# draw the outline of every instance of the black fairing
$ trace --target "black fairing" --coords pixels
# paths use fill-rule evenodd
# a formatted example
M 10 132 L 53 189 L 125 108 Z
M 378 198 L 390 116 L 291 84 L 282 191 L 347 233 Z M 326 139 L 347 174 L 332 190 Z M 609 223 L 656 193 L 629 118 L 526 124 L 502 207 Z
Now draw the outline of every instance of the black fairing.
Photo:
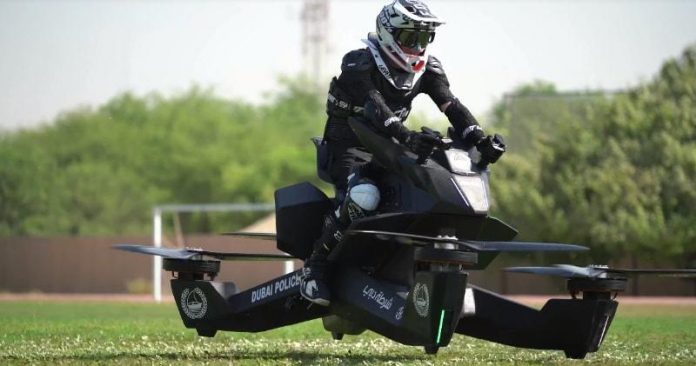
M 431 212 L 444 214 L 467 215 L 475 214 L 460 193 L 452 177 L 452 173 L 431 159 L 422 164 L 417 163 L 417 156 L 409 151 L 404 147 L 376 133 L 367 125 L 358 119 L 350 119 L 349 124 L 359 139 L 373 155 L 373 161 L 385 168 L 391 174 L 387 174 L 379 187 L 385 191 L 386 196 L 380 207 L 380 212 L 401 211 L 414 212 Z M 395 198 L 399 200 L 390 200 L 390 191 L 394 191 Z
M 324 193 L 308 182 L 306 182 L 278 189 L 275 193 L 277 245 L 278 249 L 300 259 L 306 259 L 311 254 L 312 244 L 321 234 L 323 217 L 332 207 L 332 202 Z

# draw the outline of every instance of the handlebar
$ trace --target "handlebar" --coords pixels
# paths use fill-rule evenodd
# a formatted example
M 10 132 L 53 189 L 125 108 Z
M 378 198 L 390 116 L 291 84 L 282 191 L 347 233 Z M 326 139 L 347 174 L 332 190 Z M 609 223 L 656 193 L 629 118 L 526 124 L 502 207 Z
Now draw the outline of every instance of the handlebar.
M 475 164 L 477 169 L 480 171 L 485 171 L 490 163 L 490 162 L 485 159 L 482 157 L 480 161 Z

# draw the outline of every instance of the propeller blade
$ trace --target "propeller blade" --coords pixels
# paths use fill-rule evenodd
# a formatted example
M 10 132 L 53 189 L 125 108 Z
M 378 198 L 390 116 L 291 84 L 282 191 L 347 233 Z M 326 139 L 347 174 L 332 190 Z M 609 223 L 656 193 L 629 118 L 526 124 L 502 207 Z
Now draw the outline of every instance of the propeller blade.
M 206 250 L 199 248 L 187 248 L 181 249 L 165 248 L 149 246 L 129 244 L 119 244 L 112 247 L 115 249 L 150 255 L 161 256 L 165 258 L 186 260 L 198 257 L 206 256 L 221 260 L 230 261 L 285 261 L 295 259 L 289 255 L 275 254 L 242 253 L 226 252 L 219 252 Z
M 573 244 L 553 243 L 532 242 L 512 241 L 466 241 L 458 243 L 467 243 L 476 247 L 478 251 L 516 252 L 551 252 L 559 252 L 582 251 L 590 250 L 587 247 Z
M 371 236 L 381 240 L 393 240 L 400 244 L 419 246 L 424 246 L 436 243 L 449 243 L 462 245 L 470 250 L 478 251 L 478 247 L 472 245 L 467 242 L 459 242 L 456 238 L 438 237 L 433 237 L 414 234 L 371 230 L 350 230 L 345 233 L 351 235 L 362 235 Z
M 623 276 L 647 274 L 658 275 L 664 275 L 686 277 L 692 277 L 696 276 L 696 269 L 628 269 L 595 267 L 591 266 L 585 267 L 579 267 L 574 265 L 562 264 L 557 264 L 552 267 L 509 267 L 504 270 L 510 272 L 526 273 L 556 276 L 570 278 L 596 278 L 611 273 Z
M 435 243 L 450 243 L 457 244 L 471 251 L 484 252 L 507 252 L 530 251 L 585 251 L 590 249 L 583 246 L 569 244 L 509 241 L 460 241 L 456 238 L 438 237 L 433 237 L 413 234 L 368 230 L 351 230 L 346 233 L 352 235 L 369 235 L 381 240 L 395 240 L 399 244 L 423 246 Z
M 263 240 L 276 241 L 277 235 L 274 233 L 258 233 L 236 232 L 227 232 L 229 233 L 224 233 L 221 235 L 230 236 L 231 236 L 243 238 L 247 238 Z
M 219 252 L 205 250 L 197 248 L 187 248 L 188 251 L 227 261 L 273 261 L 277 260 L 282 261 L 292 260 L 295 258 L 289 255 L 277 254 L 248 253 L 241 253 Z
M 646 274 L 661 275 L 670 276 L 689 277 L 696 276 L 696 269 L 629 269 L 613 268 L 604 269 L 606 272 L 623 274 L 636 275 Z
M 581 277 L 588 277 L 587 276 L 574 270 L 568 268 L 560 267 L 509 267 L 504 269 L 505 271 L 510 272 L 533 274 L 540 275 L 544 275 L 568 278 Z
M 587 266 L 588 267 L 581 267 L 573 265 L 565 264 L 555 264 L 554 266 L 558 268 L 563 268 L 578 275 L 575 277 L 585 277 L 590 278 L 597 277 L 601 275 L 607 273 L 606 268 L 599 268 Z
M 165 258 L 178 259 L 190 259 L 196 256 L 200 256 L 202 254 L 198 253 L 192 252 L 186 249 L 181 249 L 165 248 L 150 246 L 131 244 L 118 244 L 113 246 L 114 249 L 132 252 L 137 253 L 153 255 L 157 256 L 161 256 Z

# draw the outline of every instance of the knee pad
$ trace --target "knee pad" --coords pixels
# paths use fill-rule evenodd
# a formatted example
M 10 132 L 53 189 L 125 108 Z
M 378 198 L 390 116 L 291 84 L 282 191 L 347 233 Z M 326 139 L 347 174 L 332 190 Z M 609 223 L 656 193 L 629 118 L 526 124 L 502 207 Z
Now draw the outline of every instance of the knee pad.
M 348 196 L 351 200 L 363 210 L 368 211 L 374 211 L 377 207 L 379 203 L 380 199 L 380 193 L 378 189 L 374 184 L 365 182 L 351 187 L 349 191 Z
M 350 188 L 343 203 L 337 212 L 337 216 L 342 222 L 347 223 L 356 219 L 365 217 L 373 213 L 379 205 L 380 197 L 380 193 L 376 185 L 375 185 L 370 182 L 361 182 Z

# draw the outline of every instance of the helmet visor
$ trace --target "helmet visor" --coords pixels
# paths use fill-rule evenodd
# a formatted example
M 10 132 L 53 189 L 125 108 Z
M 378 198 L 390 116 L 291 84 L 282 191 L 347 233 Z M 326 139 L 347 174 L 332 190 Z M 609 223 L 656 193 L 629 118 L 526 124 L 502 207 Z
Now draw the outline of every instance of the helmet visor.
M 431 31 L 418 30 L 414 29 L 401 29 L 397 35 L 396 39 L 399 45 L 403 47 L 412 48 L 426 48 L 428 44 L 432 42 L 435 36 L 435 32 Z

